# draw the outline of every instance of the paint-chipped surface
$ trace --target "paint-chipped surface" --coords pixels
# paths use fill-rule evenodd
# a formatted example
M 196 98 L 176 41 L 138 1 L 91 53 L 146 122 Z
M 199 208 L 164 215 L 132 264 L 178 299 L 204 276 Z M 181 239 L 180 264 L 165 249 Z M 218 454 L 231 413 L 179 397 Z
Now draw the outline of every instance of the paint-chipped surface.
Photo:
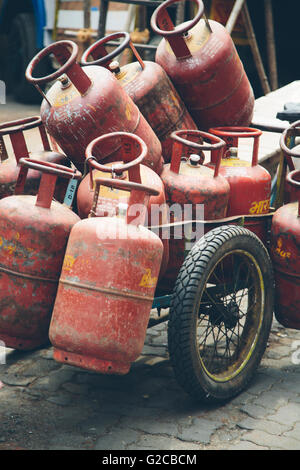
M 57 352 L 55 356 L 57 360 L 106 373 L 123 373 L 127 372 L 131 362 L 135 360 L 142 350 L 162 257 L 163 247 L 159 238 L 144 227 L 127 226 L 122 218 L 88 218 L 76 224 L 71 232 L 67 248 L 49 332 L 49 337 Z
M 277 319 L 286 327 L 300 329 L 300 231 L 300 219 L 298 215 L 298 202 L 294 202 L 286 205 L 278 209 L 273 217 L 271 235 L 271 242 L 270 251 L 274 265 L 276 286 L 275 295 L 276 293 L 276 303 L 275 314 Z
M 19 349 L 30 349 L 46 342 L 48 337 L 48 330 L 59 277 L 69 233 L 73 224 L 80 220 L 78 216 L 58 203 L 52 202 L 51 210 L 46 209 L 35 206 L 36 196 L 10 196 L 0 201 L 0 283 L 2 295 L 0 299 L 0 326 L 1 338 L 5 341 L 7 346 Z
M 148 146 L 148 151 L 145 163 L 159 173 L 163 165 L 161 145 L 157 137 L 139 110 L 118 82 L 112 73 L 102 67 L 90 66 L 83 69 L 93 82 L 87 93 L 83 97 L 79 94 L 73 85 L 62 92 L 60 82 L 56 82 L 50 89 L 47 95 L 52 107 L 44 100 L 41 107 L 41 116 L 47 130 L 55 139 L 64 152 L 73 162 L 80 171 L 84 170 L 85 151 L 88 144 L 95 138 L 107 133 L 118 131 L 131 132 L 142 138 Z M 120 143 L 117 138 L 113 143 L 109 142 L 103 145 L 96 156 L 101 160 L 111 161 L 116 160 L 120 147 Z
M 158 137 L 162 145 L 162 150 L 165 162 L 169 162 L 171 158 L 172 148 L 172 141 L 169 136 L 174 130 L 189 129 L 198 129 L 186 108 L 184 103 L 170 80 L 163 69 L 157 63 L 145 61 L 143 70 L 138 62 L 128 64 L 122 67 L 119 81 L 150 124 Z
M 174 84 L 199 129 L 207 130 L 211 127 L 249 125 L 252 118 L 254 106 L 254 94 L 240 59 L 231 38 L 222 25 L 211 20 L 209 22 L 213 32 L 203 45 L 203 19 L 190 31 L 190 37 L 186 42 L 192 56 L 178 60 L 164 39 L 157 48 L 156 60 L 166 71 Z

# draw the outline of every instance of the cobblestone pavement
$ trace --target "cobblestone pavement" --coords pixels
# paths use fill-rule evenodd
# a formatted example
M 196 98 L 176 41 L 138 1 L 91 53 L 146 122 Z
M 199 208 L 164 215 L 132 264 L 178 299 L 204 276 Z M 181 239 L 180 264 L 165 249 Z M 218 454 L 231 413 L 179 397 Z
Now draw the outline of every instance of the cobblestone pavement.
M 32 352 L 7 351 L 6 364 L 0 365 L 0 449 L 71 450 L 178 450 L 182 451 L 213 450 L 238 450 L 277 449 L 294 450 L 300 448 L 300 363 L 300 350 L 300 331 L 282 328 L 274 319 L 268 347 L 251 385 L 236 398 L 224 405 L 210 406 L 193 402 L 178 386 L 168 359 L 166 323 L 149 328 L 142 355 L 133 365 L 129 374 L 121 377 L 100 375 L 71 366 L 59 364 L 53 360 L 51 346 Z

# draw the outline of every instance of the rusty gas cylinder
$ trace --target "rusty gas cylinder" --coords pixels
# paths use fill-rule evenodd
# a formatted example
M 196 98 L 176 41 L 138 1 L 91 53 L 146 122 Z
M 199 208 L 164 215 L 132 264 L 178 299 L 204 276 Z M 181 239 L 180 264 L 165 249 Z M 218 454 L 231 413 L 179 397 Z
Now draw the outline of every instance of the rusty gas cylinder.
M 61 275 L 49 332 L 50 340 L 54 347 L 54 360 L 107 374 L 124 374 L 128 372 L 132 363 L 142 351 L 163 253 L 163 245 L 158 236 L 143 226 L 150 194 L 157 195 L 157 191 L 134 182 L 101 178 L 97 178 L 93 209 L 95 214 L 100 185 L 131 191 L 127 209 L 117 217 L 90 217 L 79 222 L 71 231 Z M 130 208 L 136 204 L 143 206 L 139 217 L 130 216 Z
M 270 251 L 275 273 L 275 316 L 279 323 L 286 327 L 300 329 L 300 170 L 294 170 L 287 175 L 287 183 L 293 187 L 293 193 L 295 198 L 297 194 L 297 201 L 286 204 L 279 208 L 273 216 L 271 231 L 271 242 Z
M 254 94 L 242 64 L 230 35 L 220 23 L 205 18 L 203 2 L 199 0 L 191 0 L 198 8 L 196 15 L 193 19 L 175 27 L 167 11 L 168 7 L 179 1 L 177 0 L 167 0 L 157 7 L 152 16 L 151 21 L 152 28 L 156 34 L 164 37 L 158 46 L 155 59 L 166 71 L 184 102 L 198 128 L 204 131 L 216 126 L 248 126 L 252 118 L 254 106 Z
M 48 342 L 48 330 L 69 233 L 72 226 L 81 219 L 65 205 L 52 200 L 55 186 L 58 176 L 69 179 L 78 179 L 82 176 L 78 171 L 56 164 L 28 158 L 21 158 L 19 162 L 21 168 L 14 195 L 0 200 L 0 301 L 0 340 L 4 342 L 7 347 L 23 350 L 33 349 Z M 29 169 L 42 172 L 40 184 L 37 196 L 27 195 L 22 195 L 27 174 Z
M 163 68 L 157 63 L 150 61 L 143 61 L 132 42 L 129 33 L 125 32 L 118 32 L 109 35 L 99 40 L 90 46 L 82 55 L 81 62 L 82 66 L 93 65 L 100 65 L 110 69 L 113 73 L 145 117 L 158 137 L 162 145 L 162 151 L 165 162 L 169 162 L 171 157 L 172 143 L 170 136 L 171 132 L 182 129 L 197 129 L 197 127 L 172 83 Z M 119 63 L 113 59 L 117 57 L 126 47 L 130 47 L 137 61 L 129 63 L 120 67 Z M 122 38 L 122 42 L 114 51 L 107 53 L 105 45 L 109 42 L 120 38 Z
M 96 137 L 116 130 L 133 133 L 139 136 L 146 142 L 148 150 L 145 163 L 158 173 L 161 171 L 163 163 L 161 144 L 148 123 L 112 73 L 103 67 L 96 66 L 82 67 L 77 63 L 78 47 L 73 41 L 59 41 L 50 45 L 37 54 L 28 65 L 26 72 L 27 79 L 35 85 L 41 91 L 39 85 L 58 79 L 51 87 L 46 95 L 42 92 L 44 99 L 41 105 L 41 116 L 47 130 L 54 138 L 58 144 L 79 170 L 83 172 L 85 150 L 88 144 Z M 36 78 L 32 75 L 35 68 L 40 61 L 52 53 L 60 65 L 59 69 L 48 76 Z M 117 140 L 102 149 L 105 161 L 113 161 L 120 144 Z
M 246 215 L 244 226 L 253 232 L 266 244 L 268 236 L 268 225 L 266 219 L 259 216 L 270 213 L 271 181 L 271 177 L 269 172 L 258 163 L 258 158 L 259 140 L 262 133 L 259 129 L 244 127 L 220 127 L 216 128 L 211 128 L 209 132 L 220 137 L 226 142 L 223 152 L 219 173 L 226 178 L 230 186 L 230 196 L 228 202 L 227 217 L 238 215 Z M 252 139 L 253 143 L 251 161 L 239 159 L 239 140 L 242 138 Z M 213 151 L 211 154 L 211 161 L 207 164 L 210 168 L 215 166 L 217 157 Z
M 78 213 L 81 218 L 87 218 L 90 213 L 93 204 L 95 184 L 94 180 L 99 177 L 103 177 L 138 183 L 156 190 L 157 194 L 150 196 L 147 208 L 147 215 L 145 219 L 145 223 L 148 227 L 160 225 L 165 222 L 164 217 L 166 201 L 164 187 L 162 180 L 155 172 L 143 164 L 147 151 L 146 145 L 139 137 L 129 133 L 123 133 L 117 132 L 101 136 L 93 140 L 88 146 L 86 150 L 86 159 L 88 163 L 90 171 L 80 183 L 77 194 L 77 205 Z M 117 216 L 120 208 L 128 204 L 130 194 L 127 190 L 122 190 L 111 187 L 102 186 L 99 193 L 96 212 L 95 216 Z M 101 149 L 103 142 L 110 139 L 113 140 L 117 137 L 121 140 L 121 147 L 119 151 L 119 161 L 112 163 L 100 164 L 95 156 L 101 154 Z M 164 249 L 160 275 L 165 271 L 169 257 L 169 250 L 168 239 L 163 237 L 163 231 L 158 229 L 158 234 L 163 241 Z
M 60 164 L 66 166 L 70 166 L 70 162 L 66 156 L 56 151 L 52 151 L 48 137 L 40 116 L 29 117 L 0 124 L 0 156 L 1 160 L 0 173 L 0 199 L 14 194 L 15 185 L 18 178 L 19 170 L 18 163 L 21 157 L 29 157 L 43 161 L 47 161 Z M 24 194 L 36 194 L 38 189 L 41 175 L 38 171 L 29 169 L 24 190 Z M 33 129 L 38 129 L 41 142 L 41 148 L 30 153 L 27 145 L 30 138 L 27 132 Z M 55 198 L 62 202 L 66 188 L 65 181 L 63 178 L 59 178 L 55 191 Z M 8 135 L 12 147 L 13 155 L 9 156 L 9 152 L 5 140 Z
M 222 154 L 222 149 L 225 145 L 224 141 L 218 137 L 202 131 L 187 131 L 176 131 L 170 135 L 174 141 L 171 163 L 165 165 L 161 177 L 165 187 L 166 199 L 170 209 L 170 222 L 184 225 L 180 228 L 170 231 L 169 248 L 170 255 L 168 267 L 162 281 L 159 286 L 164 290 L 171 290 L 185 256 L 185 240 L 190 237 L 185 233 L 189 226 L 184 224 L 190 220 L 202 220 L 210 221 L 224 218 L 226 214 L 230 188 L 226 179 L 218 173 Z M 214 170 L 203 165 L 203 151 L 219 151 L 218 162 Z M 186 158 L 185 147 L 191 148 L 195 151 Z M 197 136 L 201 144 L 195 142 Z M 201 237 L 206 230 L 204 226 Z

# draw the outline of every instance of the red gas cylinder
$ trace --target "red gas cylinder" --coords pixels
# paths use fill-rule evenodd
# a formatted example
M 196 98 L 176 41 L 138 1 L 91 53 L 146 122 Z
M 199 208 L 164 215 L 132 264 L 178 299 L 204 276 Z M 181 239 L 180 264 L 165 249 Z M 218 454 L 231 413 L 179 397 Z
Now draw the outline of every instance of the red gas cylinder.
M 271 242 L 270 251 L 273 263 L 275 274 L 275 317 L 284 327 L 300 329 L 300 170 L 294 170 L 287 175 L 287 183 L 292 186 L 297 197 L 298 201 L 287 204 L 278 209 L 273 217 L 271 231 Z
M 154 171 L 142 164 L 147 153 L 147 148 L 145 143 L 139 137 L 132 134 L 116 132 L 104 135 L 93 140 L 88 146 L 86 150 L 86 156 L 90 169 L 90 174 L 83 179 L 79 186 L 77 194 L 77 205 L 78 213 L 81 218 L 86 218 L 90 213 L 92 207 L 94 196 L 94 180 L 97 178 L 111 177 L 110 178 L 139 183 L 156 190 L 157 194 L 150 196 L 147 208 L 147 216 L 145 220 L 146 226 L 159 225 L 165 222 L 164 217 L 166 201 L 164 187 L 162 180 Z M 124 190 L 102 186 L 99 194 L 97 208 L 95 216 L 111 216 L 118 215 L 119 208 L 128 204 L 130 196 L 127 190 Z M 119 151 L 119 161 L 104 165 L 99 163 L 94 155 L 101 155 L 101 149 L 104 141 L 117 139 L 121 139 L 121 147 Z M 164 247 L 163 258 L 161 265 L 161 274 L 165 271 L 169 258 L 169 250 L 168 239 L 163 237 L 162 230 L 159 234 L 162 239 Z
M 219 137 L 200 131 L 187 131 L 176 131 L 170 135 L 174 141 L 171 163 L 165 165 L 161 177 L 165 186 L 166 197 L 170 210 L 170 222 L 176 222 L 181 223 L 190 220 L 214 220 L 224 218 L 226 214 L 230 188 L 226 179 L 219 174 L 219 167 L 222 154 L 222 149 L 226 144 Z M 185 251 L 185 239 L 189 239 L 188 225 L 184 225 L 184 227 L 170 232 L 169 247 L 170 255 L 168 267 L 163 279 L 159 284 L 160 290 L 171 290 L 184 259 Z M 219 151 L 218 163 L 214 170 L 202 165 L 202 151 Z M 198 154 L 192 154 L 187 158 L 182 158 L 185 154 L 185 147 L 193 148 Z M 202 225 L 202 232 L 199 236 L 195 233 L 197 239 L 204 235 L 205 231 Z M 200 140 L 201 144 L 195 142 L 195 136 Z
M 147 120 L 158 137 L 162 145 L 162 151 L 165 162 L 170 162 L 172 148 L 172 142 L 169 135 L 175 130 L 186 129 L 198 129 L 185 106 L 166 73 L 159 64 L 149 61 L 143 61 L 134 46 L 127 32 L 117 32 L 109 35 L 92 44 L 83 54 L 81 60 L 81 64 L 85 66 L 90 65 L 99 65 L 107 67 L 111 70 Z M 129 46 L 138 62 L 132 62 L 121 67 L 117 61 L 111 61 Z M 107 53 L 105 46 L 108 42 L 119 38 L 123 39 L 122 43 L 111 53 Z M 91 55 L 93 60 L 89 61 Z
M 83 170 L 85 150 L 90 141 L 101 135 L 118 130 L 133 133 L 139 136 L 146 142 L 148 150 L 145 163 L 155 171 L 159 173 L 162 168 L 163 162 L 161 145 L 157 137 L 141 113 L 111 72 L 104 68 L 97 66 L 81 67 L 76 61 L 78 53 L 78 47 L 73 41 L 58 41 L 45 48 L 34 57 L 27 67 L 26 74 L 27 79 L 35 85 L 41 91 L 39 85 L 58 79 L 51 87 L 46 95 L 42 92 L 44 99 L 41 105 L 41 116 L 47 130 L 54 138 L 60 147 L 72 161 L 78 169 Z M 59 69 L 46 77 L 34 78 L 32 74 L 34 69 L 41 60 L 53 53 L 60 65 Z M 120 144 L 117 140 L 101 150 L 106 161 L 113 161 Z
M 213 126 L 232 126 L 237 125 L 246 126 L 250 124 L 252 118 L 254 105 L 254 94 L 231 37 L 222 24 L 211 20 L 207 20 L 204 16 L 204 8 L 202 0 L 190 0 L 197 4 L 198 10 L 193 20 L 184 23 L 175 27 L 166 9 L 179 0 L 166 0 L 155 10 L 151 19 L 151 26 L 155 33 L 164 37 L 157 49 L 155 60 L 165 69 L 199 129 L 207 130 Z
M 163 246 L 159 237 L 143 226 L 149 196 L 157 194 L 156 190 L 133 182 L 98 178 L 96 182 L 96 188 L 93 206 L 93 213 L 95 212 L 100 185 L 131 191 L 126 214 L 118 217 L 91 217 L 76 224 L 71 232 L 67 248 L 49 332 L 50 340 L 54 347 L 54 357 L 57 361 L 108 374 L 124 374 L 129 371 L 131 364 L 142 351 L 162 258 Z M 139 218 L 129 216 L 130 208 L 136 204 L 142 205 L 143 209 Z
M 295 137 L 300 136 L 300 121 L 296 121 L 286 129 L 285 129 L 281 135 L 280 142 L 280 146 L 285 158 L 284 161 L 284 167 L 283 172 L 285 174 L 296 169 L 294 163 L 293 158 L 299 158 L 300 156 L 299 147 L 298 150 L 295 146 Z M 293 185 L 289 184 L 285 178 L 284 190 L 284 194 L 283 198 L 286 203 L 290 202 L 294 202 L 298 200 L 298 195 L 297 188 Z
M 15 185 L 18 177 L 19 171 L 18 163 L 21 157 L 31 157 L 43 161 L 47 161 L 67 166 L 70 166 L 70 162 L 66 156 L 60 153 L 52 151 L 48 137 L 41 119 L 38 115 L 22 119 L 8 122 L 0 124 L 0 155 L 1 161 L 0 184 L 0 199 L 14 194 Z M 29 170 L 28 173 L 24 190 L 24 194 L 36 194 L 38 189 L 41 175 L 39 171 Z M 38 129 L 42 144 L 41 149 L 30 153 L 27 146 L 29 140 L 28 131 L 33 129 Z M 65 180 L 60 178 L 56 187 L 55 196 L 57 200 L 62 202 L 66 188 Z M 13 154 L 9 159 L 7 146 L 4 140 L 8 135 L 12 146 Z
M 223 139 L 226 143 L 226 147 L 224 147 L 219 173 L 226 178 L 230 185 L 230 194 L 227 212 L 227 217 L 238 215 L 249 215 L 245 221 L 245 227 L 254 232 L 265 244 L 267 240 L 267 226 L 266 219 L 258 216 L 264 214 L 268 214 L 270 208 L 271 186 L 271 177 L 268 171 L 258 164 L 258 157 L 259 139 L 262 133 L 259 129 L 240 127 L 220 127 L 218 128 L 211 128 L 209 132 Z M 249 138 L 253 139 L 252 157 L 251 161 L 243 160 L 238 157 L 238 147 L 240 138 Z M 211 161 L 207 166 L 214 167 L 217 157 L 213 151 L 211 154 Z
M 56 181 L 58 176 L 70 179 L 79 179 L 81 174 L 61 165 L 27 158 L 18 161 L 21 166 L 20 175 L 16 187 L 16 195 L 6 197 L 0 201 L 0 306 L 0 338 L 7 346 L 15 349 L 26 350 L 38 347 L 48 342 L 48 330 L 69 233 L 73 225 L 81 219 L 64 205 L 52 200 Z M 28 169 L 40 171 L 42 175 L 37 197 L 30 195 L 22 195 Z

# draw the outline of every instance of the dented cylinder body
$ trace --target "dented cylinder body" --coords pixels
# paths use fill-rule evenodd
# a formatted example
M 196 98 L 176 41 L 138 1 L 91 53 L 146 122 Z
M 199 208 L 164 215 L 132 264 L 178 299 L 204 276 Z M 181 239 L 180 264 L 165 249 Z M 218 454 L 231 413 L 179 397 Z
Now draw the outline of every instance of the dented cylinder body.
M 273 263 L 275 275 L 275 316 L 279 323 L 288 328 L 293 328 L 300 329 L 300 216 L 298 202 L 294 202 L 281 207 L 275 213 L 272 220 L 270 253 Z
M 161 177 L 165 186 L 167 204 L 173 209 L 170 212 L 170 222 L 179 222 L 188 216 L 188 220 L 212 220 L 221 219 L 226 216 L 227 207 L 229 196 L 229 185 L 225 178 L 221 175 L 214 177 L 214 170 L 201 165 L 197 167 L 190 165 L 188 161 L 181 161 L 180 166 L 179 173 L 172 171 L 169 164 L 165 165 Z M 170 231 L 169 249 L 170 253 L 168 266 L 165 274 L 159 285 L 162 292 L 171 292 L 176 279 L 185 257 L 185 234 L 188 229 L 183 226 L 182 232 L 180 238 L 178 229 L 176 234 L 176 229 Z M 174 209 L 175 213 L 179 210 L 179 217 L 174 218 Z M 207 228 L 203 227 L 203 236 Z
M 143 226 L 127 225 L 123 218 L 102 218 L 94 217 L 80 221 L 71 232 L 64 262 L 49 332 L 50 340 L 54 347 L 54 357 L 57 361 L 108 374 L 124 374 L 128 372 L 131 364 L 142 351 L 161 262 L 163 247 L 159 238 Z
M 163 67 L 171 79 L 198 128 L 205 131 L 214 126 L 230 126 L 241 125 L 246 126 L 251 123 L 254 106 L 254 94 L 234 44 L 230 36 L 222 25 L 214 21 L 201 19 L 194 27 L 190 29 L 187 36 L 177 39 L 185 42 L 184 48 L 186 52 L 183 57 L 177 57 L 166 39 L 162 39 L 157 49 L 155 61 Z
M 90 80 L 90 85 L 84 94 L 80 94 L 76 87 L 69 81 L 66 86 L 59 81 L 55 82 L 47 94 L 47 99 L 43 100 L 41 107 L 41 116 L 47 130 L 54 138 L 78 169 L 84 170 L 85 149 L 92 140 L 101 135 L 118 130 L 133 133 L 142 138 L 147 145 L 148 153 L 144 163 L 158 173 L 161 171 L 163 162 L 161 145 L 157 137 L 144 117 L 111 72 L 102 67 L 94 66 L 88 66 L 81 69 L 82 74 Z M 115 161 L 121 144 L 116 139 L 114 143 L 106 143 L 101 150 L 101 158 L 103 162 Z
M 0 201 L 0 306 L 0 339 L 9 347 L 23 350 L 36 348 L 48 342 L 48 331 L 60 273 L 69 234 L 72 226 L 81 219 L 69 209 L 54 201 L 52 203 L 51 210 L 36 206 L 36 197 L 27 195 L 25 196 L 10 196 Z
M 140 63 L 136 62 L 124 65 L 116 76 L 119 81 L 150 124 L 161 143 L 163 156 L 165 162 L 169 162 L 171 158 L 172 148 L 172 142 L 169 135 L 175 130 L 188 129 L 197 129 L 196 124 L 187 110 L 185 105 L 163 68 L 158 63 L 147 61 L 143 61 L 144 68 L 142 68 Z

